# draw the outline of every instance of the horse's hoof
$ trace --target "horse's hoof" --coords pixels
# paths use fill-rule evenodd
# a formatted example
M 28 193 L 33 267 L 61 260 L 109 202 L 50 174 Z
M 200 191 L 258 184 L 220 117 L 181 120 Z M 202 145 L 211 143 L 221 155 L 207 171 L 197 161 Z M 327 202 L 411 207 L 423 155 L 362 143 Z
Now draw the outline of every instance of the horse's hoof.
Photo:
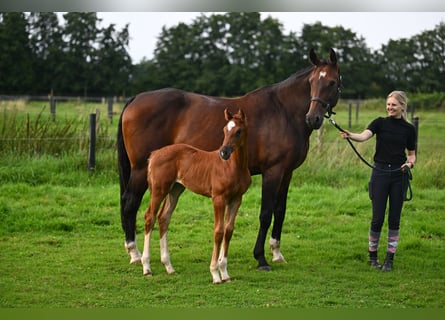
M 150 271 L 146 271 L 148 272 L 144 272 L 143 275 L 145 276 L 149 276 L 149 277 L 153 276 L 152 272 Z
M 257 270 L 261 271 L 265 271 L 269 272 L 271 271 L 271 267 L 268 265 L 258 265 L 257 268 Z
M 222 279 L 222 282 L 225 283 L 231 282 L 231 278 L 226 278 L 228 279 Z

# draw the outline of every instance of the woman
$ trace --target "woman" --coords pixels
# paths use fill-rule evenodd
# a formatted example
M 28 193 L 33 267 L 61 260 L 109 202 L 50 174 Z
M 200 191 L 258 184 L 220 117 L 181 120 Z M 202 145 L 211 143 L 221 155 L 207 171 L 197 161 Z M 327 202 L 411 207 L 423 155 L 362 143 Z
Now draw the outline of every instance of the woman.
M 353 133 L 346 130 L 340 133 L 343 138 L 348 138 L 354 141 L 361 142 L 369 140 L 375 133 L 376 137 L 376 147 L 374 158 L 375 163 L 369 184 L 369 194 L 372 201 L 372 219 L 369 234 L 369 262 L 371 267 L 385 271 L 390 271 L 393 265 L 393 261 L 399 238 L 399 230 L 401 213 L 404 199 L 403 178 L 406 167 L 412 169 L 416 161 L 415 144 L 415 127 L 407 121 L 407 106 L 408 100 L 406 94 L 402 91 L 393 91 L 388 96 L 386 102 L 386 109 L 388 117 L 380 117 L 372 121 L 362 133 Z M 387 254 L 383 267 L 379 264 L 377 252 L 381 232 L 385 217 L 385 213 L 388 200 L 389 199 Z M 404 150 L 407 150 L 407 157 Z

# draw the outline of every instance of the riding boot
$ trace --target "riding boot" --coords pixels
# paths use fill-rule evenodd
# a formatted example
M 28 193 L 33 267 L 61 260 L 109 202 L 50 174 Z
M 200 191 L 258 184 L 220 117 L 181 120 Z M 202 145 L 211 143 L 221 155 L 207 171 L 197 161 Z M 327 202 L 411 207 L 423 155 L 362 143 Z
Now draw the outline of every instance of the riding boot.
M 383 268 L 382 267 L 379 262 L 378 259 L 377 255 L 377 251 L 369 251 L 369 263 L 371 267 L 372 268 L 379 269 Z
M 392 269 L 394 257 L 394 253 L 392 253 L 388 252 L 382 268 L 382 271 L 386 271 L 384 272 L 391 271 Z

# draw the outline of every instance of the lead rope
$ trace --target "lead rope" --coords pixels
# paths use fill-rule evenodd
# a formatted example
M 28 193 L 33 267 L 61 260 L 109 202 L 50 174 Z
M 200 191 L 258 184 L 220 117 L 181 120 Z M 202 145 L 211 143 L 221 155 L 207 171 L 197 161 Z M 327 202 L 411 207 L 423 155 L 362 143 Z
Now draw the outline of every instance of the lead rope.
M 407 165 L 403 170 L 400 168 L 392 169 L 390 170 L 378 168 L 372 165 L 365 159 L 363 157 L 357 150 L 349 138 L 345 138 L 355 153 L 359 158 L 363 162 L 369 167 L 383 172 L 395 172 L 401 170 L 403 174 L 402 183 L 402 190 L 404 193 L 404 201 L 410 201 L 412 198 L 412 190 L 410 180 L 412 180 L 412 174 L 410 169 Z M 341 132 L 345 132 L 334 120 L 331 116 L 325 116 L 329 122 Z

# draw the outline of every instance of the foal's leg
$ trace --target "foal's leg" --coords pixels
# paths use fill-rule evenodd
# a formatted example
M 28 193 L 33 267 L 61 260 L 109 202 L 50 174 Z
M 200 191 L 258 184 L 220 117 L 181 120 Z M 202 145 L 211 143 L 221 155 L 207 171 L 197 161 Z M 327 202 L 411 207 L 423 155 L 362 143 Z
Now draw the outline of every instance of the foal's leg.
M 163 198 L 156 194 L 152 193 L 149 206 L 145 214 L 145 233 L 143 253 L 142 255 L 141 262 L 143 266 L 143 275 L 152 275 L 150 264 L 150 248 L 151 236 L 153 229 L 154 224 L 156 220 L 156 215 L 158 211 Z
M 235 220 L 238 210 L 241 204 L 241 197 L 232 202 L 227 205 L 227 210 L 226 214 L 224 232 L 224 236 L 219 258 L 219 268 L 221 276 L 223 282 L 230 282 L 230 277 L 227 270 L 227 261 L 229 245 L 233 233 Z
M 168 195 L 167 195 L 160 213 L 158 216 L 159 229 L 160 235 L 160 249 L 161 261 L 164 265 L 168 274 L 174 273 L 175 271 L 171 263 L 170 258 L 168 246 L 168 228 L 171 218 L 173 212 L 178 202 L 180 196 L 185 189 L 181 184 L 176 183 L 173 187 Z
M 224 234 L 224 222 L 225 200 L 223 197 L 213 197 L 214 217 L 214 245 L 210 267 L 210 272 L 213 278 L 213 283 L 218 284 L 222 282 L 218 269 L 219 269 L 218 262 L 219 254 L 221 249 L 221 245 Z

